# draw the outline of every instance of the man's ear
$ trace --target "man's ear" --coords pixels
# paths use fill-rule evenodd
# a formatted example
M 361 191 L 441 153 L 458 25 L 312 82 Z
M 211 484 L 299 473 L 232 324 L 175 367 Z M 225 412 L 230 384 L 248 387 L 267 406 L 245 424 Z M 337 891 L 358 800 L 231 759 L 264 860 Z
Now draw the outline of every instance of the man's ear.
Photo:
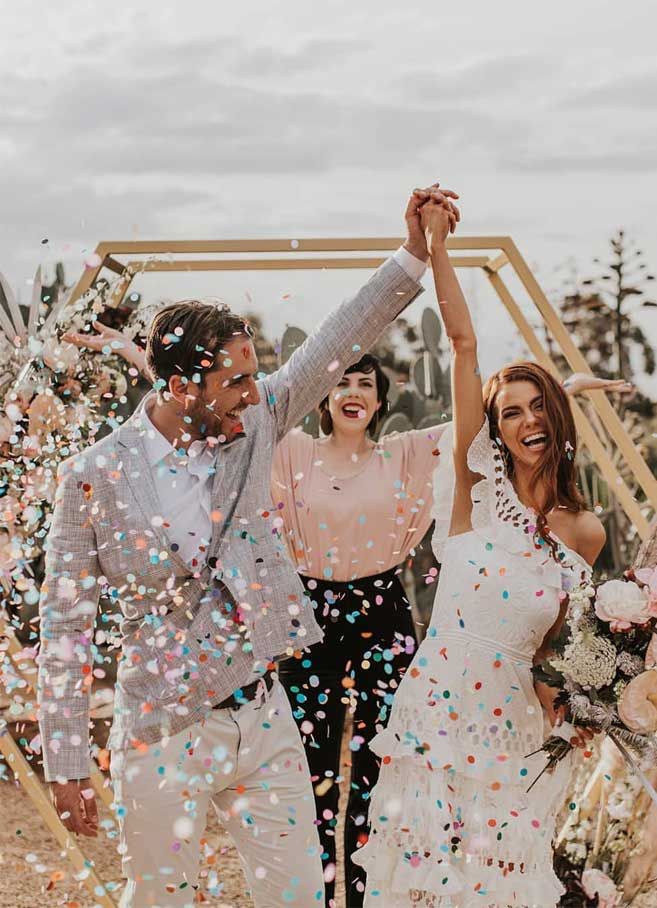
M 168 384 L 168 389 L 172 397 L 180 404 L 186 405 L 190 397 L 196 398 L 199 392 L 199 388 L 195 383 L 189 382 L 185 376 L 178 375 L 174 375 L 170 377 Z

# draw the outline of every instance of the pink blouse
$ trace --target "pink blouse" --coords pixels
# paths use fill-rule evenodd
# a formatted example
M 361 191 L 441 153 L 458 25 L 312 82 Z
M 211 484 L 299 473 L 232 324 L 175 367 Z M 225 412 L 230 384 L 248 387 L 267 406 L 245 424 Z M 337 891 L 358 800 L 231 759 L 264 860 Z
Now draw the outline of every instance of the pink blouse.
M 442 426 L 391 434 L 380 439 L 361 471 L 347 479 L 332 478 L 321 463 L 322 451 L 316 440 L 297 428 L 289 433 L 278 446 L 274 457 L 271 488 L 274 505 L 278 507 L 290 556 L 301 574 L 321 579 L 343 582 L 380 573 L 398 565 L 422 539 L 431 524 L 432 490 L 432 474 L 437 462 L 437 449 Z

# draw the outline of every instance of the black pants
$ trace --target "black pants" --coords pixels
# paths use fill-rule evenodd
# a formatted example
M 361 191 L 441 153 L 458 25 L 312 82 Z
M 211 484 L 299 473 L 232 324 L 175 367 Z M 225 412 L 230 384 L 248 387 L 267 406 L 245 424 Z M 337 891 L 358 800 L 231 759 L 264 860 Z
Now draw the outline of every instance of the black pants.
M 379 727 L 386 724 L 395 690 L 411 660 L 416 646 L 416 637 L 408 601 L 393 569 L 384 573 L 346 583 L 302 578 L 316 609 L 316 617 L 325 634 L 323 642 L 312 647 L 299 659 L 284 660 L 279 667 L 280 678 L 288 694 L 305 746 L 314 788 L 326 884 L 326 906 L 334 905 L 336 851 L 335 832 L 338 811 L 341 744 L 347 709 L 353 712 L 353 733 L 350 745 L 351 773 L 344 839 L 347 908 L 359 908 L 363 905 L 365 876 L 363 869 L 352 863 L 350 855 L 367 841 L 369 829 L 367 818 L 369 795 L 379 775 L 379 761 L 367 746 Z

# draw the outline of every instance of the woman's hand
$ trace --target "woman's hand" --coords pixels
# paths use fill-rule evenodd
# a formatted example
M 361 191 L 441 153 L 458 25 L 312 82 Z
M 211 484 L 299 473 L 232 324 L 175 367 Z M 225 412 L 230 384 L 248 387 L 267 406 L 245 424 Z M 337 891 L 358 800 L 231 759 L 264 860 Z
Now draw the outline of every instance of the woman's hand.
M 460 216 L 457 209 L 448 201 L 435 201 L 433 195 L 420 209 L 421 224 L 425 234 L 427 245 L 430 250 L 444 246 L 446 240 L 450 233 L 454 233 Z
M 631 393 L 635 390 L 634 385 L 623 380 L 606 379 L 600 378 L 589 373 L 574 373 L 563 382 L 563 388 L 570 397 L 585 391 L 600 390 L 607 392 Z
M 96 334 L 91 334 L 72 332 L 64 334 L 62 339 L 81 348 L 85 348 L 94 352 L 116 353 L 133 365 L 144 375 L 145 369 L 145 359 L 144 352 L 130 339 L 117 329 L 108 327 L 97 320 L 92 324 Z
M 534 684 L 534 689 L 541 704 L 547 713 L 552 728 L 558 728 L 566 721 L 567 715 L 567 708 L 563 704 L 555 708 L 554 702 L 559 693 L 559 690 L 543 682 L 537 681 Z M 591 729 L 578 726 L 574 726 L 576 734 L 570 739 L 570 743 L 574 746 L 582 748 L 587 747 L 589 742 L 593 739 L 594 733 Z
M 440 189 L 440 184 L 436 183 L 425 189 L 415 189 L 410 197 L 405 214 L 405 218 L 407 229 L 407 239 L 404 245 L 409 252 L 422 261 L 426 261 L 429 253 L 424 230 L 420 216 L 421 209 L 429 200 L 443 204 L 449 209 L 454 217 L 454 226 L 460 218 L 460 212 L 451 200 L 459 198 L 458 193 L 448 189 Z

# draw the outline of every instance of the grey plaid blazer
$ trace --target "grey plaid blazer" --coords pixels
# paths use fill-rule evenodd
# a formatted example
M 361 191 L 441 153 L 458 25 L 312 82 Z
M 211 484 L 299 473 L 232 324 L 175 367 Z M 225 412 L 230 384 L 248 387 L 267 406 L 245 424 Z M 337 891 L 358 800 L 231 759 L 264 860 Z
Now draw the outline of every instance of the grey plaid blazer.
M 46 574 L 40 601 L 39 716 L 46 779 L 87 777 L 89 773 L 89 687 L 95 651 L 93 632 L 100 593 L 108 594 L 120 609 L 122 642 L 109 747 L 114 749 L 155 742 L 196 722 L 275 658 L 323 639 L 302 585 L 271 522 L 270 475 L 274 445 L 328 393 L 340 374 L 327 368 L 336 359 L 344 369 L 361 357 L 382 331 L 422 290 L 394 260 L 387 260 L 355 296 L 333 311 L 281 369 L 260 382 L 261 403 L 244 411 L 245 435 L 218 449 L 212 506 L 233 519 L 215 524 L 206 567 L 194 574 L 174 551 L 159 518 L 162 512 L 143 445 L 142 404 L 122 427 L 62 465 L 46 553 Z

